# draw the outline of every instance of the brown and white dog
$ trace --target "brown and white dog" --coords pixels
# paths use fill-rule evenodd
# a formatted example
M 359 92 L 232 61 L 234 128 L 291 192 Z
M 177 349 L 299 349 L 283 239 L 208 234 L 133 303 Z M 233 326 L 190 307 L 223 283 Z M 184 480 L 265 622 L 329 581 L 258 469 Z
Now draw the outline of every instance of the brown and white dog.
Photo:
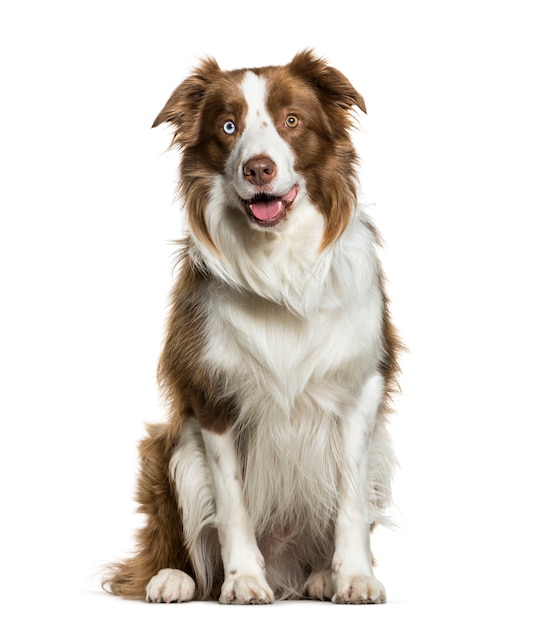
M 364 100 L 343 75 L 307 50 L 286 65 L 223 72 L 212 58 L 204 61 L 174 92 L 153 124 L 170 123 L 175 129 L 173 144 L 181 149 L 180 190 L 188 220 L 178 280 L 172 294 L 169 322 L 158 376 L 170 404 L 169 422 L 149 427 L 148 437 L 140 444 L 141 467 L 137 498 L 148 521 L 139 531 L 136 555 L 112 567 L 104 583 L 109 591 L 122 596 L 166 603 L 218 597 L 221 603 L 271 603 L 276 598 L 329 598 L 338 603 L 382 603 L 386 597 L 383 585 L 373 576 L 369 529 L 385 521 L 394 461 L 386 416 L 396 383 L 399 342 L 388 313 L 382 273 L 376 254 L 377 234 L 357 200 L 356 153 L 350 137 L 355 106 L 365 112 Z

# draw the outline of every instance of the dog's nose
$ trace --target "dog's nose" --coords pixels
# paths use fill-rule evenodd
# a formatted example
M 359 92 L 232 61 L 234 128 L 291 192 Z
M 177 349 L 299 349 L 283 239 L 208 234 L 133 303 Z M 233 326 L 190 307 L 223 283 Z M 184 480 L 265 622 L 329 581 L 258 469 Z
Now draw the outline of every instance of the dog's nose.
M 277 168 L 276 164 L 266 155 L 259 155 L 248 160 L 243 167 L 243 174 L 247 181 L 257 186 L 262 186 L 271 182 L 274 178 L 276 176 Z

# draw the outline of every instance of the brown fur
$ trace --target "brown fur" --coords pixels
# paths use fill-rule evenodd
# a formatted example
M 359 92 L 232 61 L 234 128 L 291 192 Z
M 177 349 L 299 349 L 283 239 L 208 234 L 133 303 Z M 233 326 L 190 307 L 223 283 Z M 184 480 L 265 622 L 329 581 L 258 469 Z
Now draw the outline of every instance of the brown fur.
M 146 526 L 139 530 L 137 540 L 138 550 L 136 555 L 111 567 L 103 582 L 104 588 L 114 594 L 132 599 L 144 599 L 146 586 L 150 578 L 162 568 L 171 567 L 181 569 L 187 572 L 191 571 L 184 545 L 181 527 L 181 521 L 174 488 L 170 480 L 169 461 L 175 438 L 172 424 L 149 426 L 148 437 L 142 441 L 139 448 L 140 466 L 137 495 L 139 511 L 146 516 Z
M 172 420 L 179 430 L 186 415 L 195 415 L 202 426 L 217 432 L 223 432 L 230 426 L 234 418 L 235 411 L 233 399 L 225 394 L 224 384 L 216 375 L 211 377 L 201 365 L 199 359 L 203 346 L 204 315 L 202 306 L 203 292 L 206 287 L 205 277 L 194 267 L 189 259 L 185 258 L 182 263 L 182 270 L 171 297 L 171 306 L 167 331 L 158 371 L 159 382 L 170 403 Z

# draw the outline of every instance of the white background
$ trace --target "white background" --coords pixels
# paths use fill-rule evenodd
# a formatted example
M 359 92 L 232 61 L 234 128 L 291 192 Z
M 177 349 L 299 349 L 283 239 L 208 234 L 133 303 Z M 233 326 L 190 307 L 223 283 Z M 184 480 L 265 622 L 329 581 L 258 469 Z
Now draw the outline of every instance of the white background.
M 536 624 L 535 457 L 536 252 L 535 243 L 537 119 L 535 18 L 530 1 L 328 1 L 240 2 L 6 1 L 0 10 L 1 94 L 0 180 L 1 362 L 1 622 L 26 625 L 48 617 L 57 624 L 174 624 L 214 617 L 228 623 L 288 623 L 316 618 L 353 623 L 474 624 L 497 618 L 516 624 Z M 172 240 L 180 235 L 179 207 L 174 202 L 176 154 L 166 152 L 171 131 L 150 129 L 154 117 L 200 55 L 213 54 L 224 69 L 288 62 L 296 51 L 310 46 L 343 71 L 365 97 L 369 112 L 357 141 L 363 156 L 363 185 L 387 244 L 383 253 L 396 324 L 408 346 L 393 432 L 401 465 L 395 485 L 399 531 L 379 530 L 372 539 L 380 577 L 388 588 L 389 604 L 377 607 L 338 607 L 314 602 L 282 603 L 269 607 L 223 607 L 213 604 L 154 606 L 112 598 L 100 591 L 98 567 L 129 552 L 138 520 L 133 499 L 137 443 L 147 423 L 165 415 L 154 381 L 172 275 Z

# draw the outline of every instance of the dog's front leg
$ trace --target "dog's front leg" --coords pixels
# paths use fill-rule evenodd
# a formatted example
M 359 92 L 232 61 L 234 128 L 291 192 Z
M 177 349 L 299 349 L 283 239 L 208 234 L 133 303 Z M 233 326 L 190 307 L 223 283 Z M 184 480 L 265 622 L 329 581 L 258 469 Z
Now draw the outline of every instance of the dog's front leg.
M 264 604 L 274 602 L 274 595 L 265 578 L 264 560 L 257 544 L 251 519 L 244 502 L 241 476 L 233 435 L 229 432 L 219 434 L 203 429 L 202 433 L 207 456 L 214 483 L 218 533 L 221 546 L 225 577 L 219 601 L 226 604 Z
M 386 601 L 384 586 L 373 576 L 370 546 L 370 521 L 368 513 L 368 449 L 372 433 L 384 390 L 384 383 L 380 374 L 375 374 L 366 380 L 354 411 L 342 419 L 342 440 L 344 460 L 341 475 L 341 494 L 338 516 L 336 521 L 335 550 L 332 566 L 333 592 L 332 601 L 338 603 L 382 603 Z

